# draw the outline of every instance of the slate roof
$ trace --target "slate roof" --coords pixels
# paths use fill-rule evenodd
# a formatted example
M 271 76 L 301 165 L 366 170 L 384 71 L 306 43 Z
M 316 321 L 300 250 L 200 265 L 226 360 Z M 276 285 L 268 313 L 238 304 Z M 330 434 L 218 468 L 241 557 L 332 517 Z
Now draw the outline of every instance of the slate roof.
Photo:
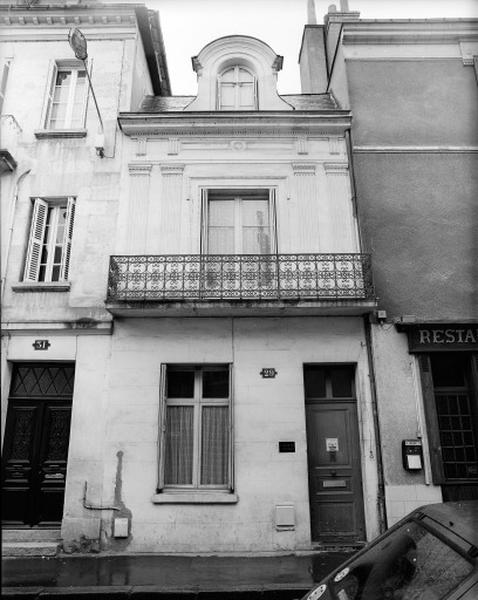
M 181 112 L 195 99 L 195 96 L 146 96 L 143 101 L 139 109 L 134 112 L 143 113 Z M 296 110 L 305 110 L 309 111 L 316 110 L 338 110 L 340 108 L 331 94 L 287 94 L 280 97 L 289 104 Z

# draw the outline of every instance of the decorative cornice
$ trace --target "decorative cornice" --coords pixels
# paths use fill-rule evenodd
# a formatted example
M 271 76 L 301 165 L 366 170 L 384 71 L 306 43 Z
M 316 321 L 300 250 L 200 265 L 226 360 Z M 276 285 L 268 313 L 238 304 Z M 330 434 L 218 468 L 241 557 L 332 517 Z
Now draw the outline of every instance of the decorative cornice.
M 362 20 L 355 22 L 344 23 L 343 45 L 354 44 L 436 44 L 457 43 L 463 41 L 469 42 L 478 40 L 478 19 L 427 19 L 403 20 L 396 19 L 392 20 Z
M 172 164 L 170 165 L 163 165 L 160 167 L 161 175 L 164 176 L 182 176 L 184 171 L 185 165 L 183 164 Z
M 292 163 L 292 168 L 295 176 L 314 175 L 316 174 L 316 163 Z
M 103 25 L 113 26 L 134 24 L 136 20 L 135 14 L 131 9 L 123 10 L 123 14 L 118 14 L 118 7 L 115 7 L 115 12 L 105 12 L 92 8 L 86 11 L 83 7 L 77 11 L 63 9 L 60 7 L 46 11 L 24 10 L 24 12 L 9 10 L 8 14 L 3 16 L 0 8 L 0 25 L 30 27 L 55 26 L 59 25 L 64 26 L 80 26 Z M 111 7 L 106 9 L 112 11 Z
M 128 136 L 144 135 L 173 137 L 180 136 L 213 135 L 242 136 L 262 134 L 267 135 L 293 135 L 302 136 L 307 135 L 326 136 L 330 134 L 339 134 L 351 126 L 351 111 L 336 110 L 338 111 L 316 111 L 312 112 L 300 111 L 243 111 L 236 113 L 222 113 L 217 111 L 205 112 L 158 113 L 154 114 L 132 113 L 120 113 L 118 120 L 121 130 Z
M 129 163 L 128 168 L 130 176 L 145 176 L 145 175 L 149 176 L 152 169 L 152 163 Z

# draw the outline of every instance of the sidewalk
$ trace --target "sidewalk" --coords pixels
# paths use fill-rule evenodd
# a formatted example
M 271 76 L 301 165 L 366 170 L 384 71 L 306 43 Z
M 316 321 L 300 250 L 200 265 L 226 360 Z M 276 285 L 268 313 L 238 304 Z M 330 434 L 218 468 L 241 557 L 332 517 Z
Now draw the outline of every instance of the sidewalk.
M 163 600 L 218 600 L 225 598 L 248 600 L 287 600 L 300 597 L 318 581 L 352 555 L 344 552 L 318 553 L 304 556 L 230 557 L 167 556 L 161 555 L 107 556 L 91 555 L 36 558 L 3 558 L 2 579 L 2 596 L 6 598 L 30 599 L 67 598 L 71 600 L 88 596 L 112 599 L 134 598 L 144 600 L 156 598 Z

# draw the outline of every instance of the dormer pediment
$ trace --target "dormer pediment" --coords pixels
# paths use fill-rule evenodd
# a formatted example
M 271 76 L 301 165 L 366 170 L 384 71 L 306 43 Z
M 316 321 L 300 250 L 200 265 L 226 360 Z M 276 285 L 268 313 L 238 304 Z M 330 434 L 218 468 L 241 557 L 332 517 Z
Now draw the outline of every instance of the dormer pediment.
M 208 111 L 281 110 L 293 110 L 293 107 L 283 100 L 277 93 L 277 75 L 282 66 L 282 57 L 278 55 L 265 43 L 253 37 L 240 35 L 233 35 L 220 38 L 206 45 L 197 56 L 192 58 L 193 69 L 197 73 L 198 83 L 198 95 L 184 111 Z

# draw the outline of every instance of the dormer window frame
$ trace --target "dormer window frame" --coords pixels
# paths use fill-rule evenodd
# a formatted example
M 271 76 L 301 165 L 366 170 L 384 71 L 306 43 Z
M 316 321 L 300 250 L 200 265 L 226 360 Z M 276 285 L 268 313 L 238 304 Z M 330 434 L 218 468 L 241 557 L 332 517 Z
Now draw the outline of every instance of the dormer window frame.
M 258 78 L 252 69 L 238 61 L 232 64 L 230 63 L 219 71 L 216 80 L 216 110 L 221 111 L 234 110 L 232 111 L 258 110 L 259 106 L 258 82 Z M 248 85 L 252 82 L 253 101 L 253 105 L 241 105 L 240 90 L 242 85 Z M 232 85 L 234 92 L 234 106 L 223 108 L 223 90 L 225 85 Z M 223 77 L 231 71 L 234 71 L 234 77 L 232 82 L 226 82 L 222 81 Z M 250 76 L 252 81 L 241 81 L 240 74 L 241 71 L 245 72 Z

